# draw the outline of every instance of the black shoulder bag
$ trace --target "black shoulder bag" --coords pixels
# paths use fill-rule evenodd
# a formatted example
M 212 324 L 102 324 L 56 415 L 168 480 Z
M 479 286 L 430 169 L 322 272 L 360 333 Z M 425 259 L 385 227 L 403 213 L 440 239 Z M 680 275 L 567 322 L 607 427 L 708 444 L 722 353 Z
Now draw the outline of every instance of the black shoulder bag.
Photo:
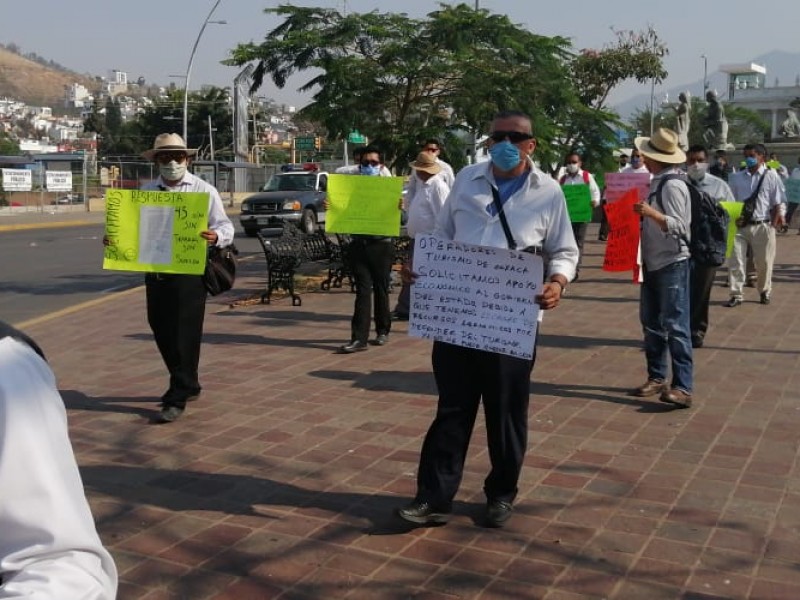
M 236 260 L 235 256 L 239 253 L 234 243 L 224 247 L 210 246 L 208 250 L 207 261 L 205 271 L 202 277 L 205 286 L 209 294 L 213 296 L 220 294 L 231 289 L 234 283 L 236 274 Z
M 741 215 L 736 221 L 737 227 L 744 227 L 749 224 L 752 220 L 755 209 L 756 201 L 765 177 L 766 171 L 762 174 L 755 190 L 748 198 L 744 200 Z

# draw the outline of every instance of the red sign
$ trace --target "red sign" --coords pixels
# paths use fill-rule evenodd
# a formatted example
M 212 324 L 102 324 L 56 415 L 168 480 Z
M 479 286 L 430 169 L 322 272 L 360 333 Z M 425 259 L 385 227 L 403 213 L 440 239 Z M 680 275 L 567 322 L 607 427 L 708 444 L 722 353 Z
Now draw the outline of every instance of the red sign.
M 634 212 L 633 207 L 639 200 L 639 192 L 635 189 L 630 189 L 615 201 L 604 205 L 604 209 L 607 217 L 610 229 L 604 259 L 603 270 L 612 272 L 633 271 L 635 281 L 638 277 L 638 253 L 640 237 L 640 216 Z

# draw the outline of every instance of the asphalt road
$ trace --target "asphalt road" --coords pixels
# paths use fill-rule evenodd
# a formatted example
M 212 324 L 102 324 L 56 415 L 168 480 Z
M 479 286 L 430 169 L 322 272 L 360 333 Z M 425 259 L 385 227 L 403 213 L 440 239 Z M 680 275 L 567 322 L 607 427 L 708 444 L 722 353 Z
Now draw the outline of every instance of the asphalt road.
M 143 274 L 102 270 L 102 246 L 103 224 L 92 225 L 58 228 L 45 228 L 3 232 L 0 237 L 0 319 L 16 325 L 79 304 L 143 284 Z M 246 238 L 238 227 L 238 219 L 232 219 L 237 227 L 236 243 L 243 256 L 262 253 L 255 238 Z

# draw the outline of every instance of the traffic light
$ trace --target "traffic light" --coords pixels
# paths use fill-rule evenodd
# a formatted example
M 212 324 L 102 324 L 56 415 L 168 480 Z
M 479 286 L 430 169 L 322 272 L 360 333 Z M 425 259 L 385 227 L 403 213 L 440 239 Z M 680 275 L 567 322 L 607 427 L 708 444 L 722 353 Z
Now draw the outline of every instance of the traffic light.
M 314 140 L 314 145 L 315 149 L 319 151 L 320 150 L 322 149 L 322 141 L 323 141 L 321 136 L 316 136 Z

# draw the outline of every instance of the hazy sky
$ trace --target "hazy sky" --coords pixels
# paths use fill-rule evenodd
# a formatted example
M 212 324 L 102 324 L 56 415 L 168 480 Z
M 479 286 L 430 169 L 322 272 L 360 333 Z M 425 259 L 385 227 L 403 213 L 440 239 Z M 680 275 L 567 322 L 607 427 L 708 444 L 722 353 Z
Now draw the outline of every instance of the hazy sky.
M 800 10 L 791 0 L 770 0 L 769 11 L 758 11 L 757 15 L 733 8 L 733 3 L 708 2 L 656 3 L 649 0 L 574 0 L 570 3 L 536 0 L 479 0 L 481 8 L 509 15 L 510 19 L 541 35 L 560 35 L 571 39 L 575 48 L 599 47 L 615 39 L 609 28 L 639 30 L 652 23 L 671 51 L 664 61 L 670 75 L 663 88 L 698 82 L 697 94 L 703 75 L 703 54 L 707 55 L 709 76 L 721 63 L 742 63 L 771 50 L 800 51 L 797 23 Z M 81 73 L 106 76 L 110 69 L 125 70 L 133 81 L 143 75 L 148 82 L 182 85 L 192 47 L 214 0 L 137 0 L 125 3 L 119 0 L 43 0 L 29 4 L 0 0 L 5 9 L 0 20 L 0 43 L 15 43 L 25 52 L 33 52 Z M 228 21 L 226 25 L 209 24 L 200 40 L 192 71 L 190 88 L 196 89 L 203 83 L 229 87 L 240 69 L 219 64 L 238 43 L 261 41 L 266 33 L 280 22 L 272 15 L 264 14 L 262 9 L 279 5 L 265 0 L 223 0 L 211 19 Z M 397 2 L 319 0 L 292 4 L 343 9 L 354 12 L 402 10 L 413 17 L 422 17 L 439 6 L 428 0 L 405 0 Z M 302 77 L 292 80 L 280 91 L 269 81 L 258 93 L 300 107 L 308 100 L 295 90 L 305 81 Z M 636 94 L 649 91 L 647 85 L 628 84 L 611 98 L 619 102 Z

